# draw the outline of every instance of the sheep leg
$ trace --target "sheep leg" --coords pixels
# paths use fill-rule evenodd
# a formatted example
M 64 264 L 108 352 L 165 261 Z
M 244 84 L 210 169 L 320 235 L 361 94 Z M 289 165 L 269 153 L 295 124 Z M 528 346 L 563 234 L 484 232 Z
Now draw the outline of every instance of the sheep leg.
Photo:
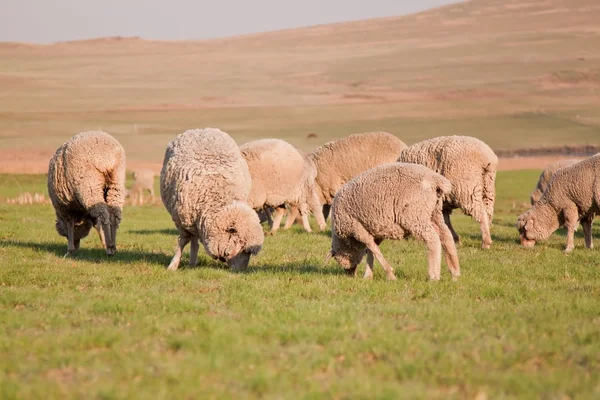
M 331 206 L 330 204 L 324 204 L 322 208 L 324 220 L 326 222 L 328 218 L 330 212 Z
M 273 220 L 273 224 L 271 228 L 270 233 L 273 234 L 278 230 L 281 224 L 281 221 L 285 213 L 286 209 L 283 207 L 278 207 L 275 212 L 275 217 Z
M 289 229 L 294 223 L 296 219 L 299 215 L 299 211 L 297 207 L 293 206 L 288 210 L 288 211 L 286 219 L 286 222 L 284 226 L 284 229 Z
M 178 245 L 176 249 L 175 254 L 170 263 L 167 269 L 170 270 L 177 270 L 179 265 L 184 247 L 189 243 L 191 239 L 189 236 L 185 236 L 181 235 L 178 239 Z
M 592 228 L 593 216 L 591 217 L 587 217 L 581 220 L 581 224 L 583 228 L 584 232 L 585 242 L 586 248 L 590 249 L 594 248 L 593 247 Z
M 565 221 L 565 225 L 567 229 L 567 239 L 566 244 L 565 253 L 570 253 L 574 248 L 574 234 L 577 226 L 579 222 L 578 219 L 578 212 L 576 208 L 574 209 L 569 209 L 563 210 L 564 219 Z
M 303 226 L 305 230 L 309 233 L 313 232 L 312 231 L 312 229 L 311 229 L 308 217 L 308 214 L 304 213 L 301 213 Z
M 366 264 L 366 271 L 365 269 L 364 279 L 371 279 L 373 278 L 374 258 L 373 253 L 369 250 L 367 250 Z
M 449 270 L 455 281 L 460 275 L 460 269 L 456 246 L 451 233 L 448 227 L 443 220 L 442 215 L 438 214 L 434 219 L 434 225 L 441 241 L 442 250 Z
M 490 223 L 489 218 L 487 213 L 484 208 L 481 217 L 480 225 L 482 236 L 482 248 L 485 249 L 489 249 L 491 246 L 492 242 L 490 230 Z
M 113 230 L 109 221 L 107 221 L 101 225 L 104 234 L 106 246 L 106 253 L 109 255 L 113 255 L 115 252 L 115 244 L 113 236 L 112 237 Z
M 71 255 L 75 254 L 75 253 L 77 249 L 75 246 L 74 239 L 74 221 L 72 220 L 66 220 L 65 222 L 67 230 L 68 247 L 68 251 L 67 254 Z
M 99 220 L 98 220 L 94 227 L 98 234 L 103 248 L 106 249 L 106 242 L 104 234 L 104 229 L 103 231 L 102 225 Z
M 453 210 L 443 210 L 443 215 L 444 221 L 451 233 L 453 240 L 455 243 L 459 243 L 460 241 L 459 235 L 456 233 L 451 223 L 450 219 L 450 215 L 452 211 Z
M 386 274 L 388 280 L 395 280 L 397 279 L 395 275 L 391 266 L 384 257 L 375 241 L 371 240 L 366 243 L 368 249 L 375 257 L 385 270 Z
M 190 250 L 190 256 L 189 265 L 193 267 L 197 265 L 198 261 L 199 242 L 197 236 L 193 236 L 191 237 Z
M 315 216 L 318 225 L 320 230 L 322 231 L 326 229 L 326 225 L 325 218 L 323 214 L 323 209 L 320 203 L 317 193 L 314 190 L 310 199 L 310 203 L 309 203 L 311 211 Z

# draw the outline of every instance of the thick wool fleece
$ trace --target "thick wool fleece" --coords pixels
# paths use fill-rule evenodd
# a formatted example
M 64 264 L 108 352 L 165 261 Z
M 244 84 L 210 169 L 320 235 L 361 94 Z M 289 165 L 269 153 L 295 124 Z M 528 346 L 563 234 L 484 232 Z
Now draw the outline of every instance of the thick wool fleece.
M 238 146 L 230 136 L 218 129 L 207 128 L 187 131 L 177 136 L 167 147 L 160 178 L 161 198 L 166 208 L 169 212 L 180 234 L 178 247 L 168 269 L 178 269 L 183 248 L 191 241 L 190 265 L 197 264 L 198 240 L 202 243 L 206 251 L 211 257 L 226 262 L 233 270 L 242 270 L 246 268 L 251 254 L 257 254 L 262 247 L 264 236 L 257 214 L 246 202 L 251 189 L 251 180 L 248 167 L 241 154 Z
M 459 242 L 459 238 L 452 226 L 450 220 L 450 215 L 453 209 L 459 208 L 466 214 L 473 217 L 480 224 L 482 235 L 482 248 L 489 248 L 492 242 L 490 232 L 490 228 L 494 210 L 495 196 L 495 181 L 498 162 L 498 158 L 489 146 L 480 140 L 472 137 L 462 136 L 444 136 L 426 140 L 412 145 L 402 151 L 397 161 L 401 162 L 416 163 L 427 167 L 449 179 L 452 184 L 452 191 L 444 200 L 444 218 L 452 233 L 455 241 Z
M 558 161 L 547 166 L 541 173 L 535 189 L 532 193 L 530 197 L 531 205 L 534 205 L 541 197 L 543 193 L 547 188 L 551 178 L 555 172 L 559 169 L 563 167 L 573 165 L 581 160 L 570 159 Z
M 600 153 L 579 162 L 559 169 L 553 174 L 546 189 L 539 200 L 534 204 L 532 208 L 518 217 L 517 226 L 522 244 L 527 247 L 534 246 L 536 241 L 543 240 L 548 237 L 561 226 L 565 226 L 567 230 L 567 239 L 565 251 L 570 253 L 574 248 L 574 233 L 579 222 L 583 225 L 586 247 L 593 248 L 591 232 L 593 218 L 600 212 Z
M 278 229 L 285 210 L 283 206 L 298 209 L 303 219 L 304 227 L 308 232 L 312 231 L 308 222 L 308 216 L 310 212 L 315 213 L 320 229 L 325 229 L 325 223 L 315 186 L 316 170 L 314 164 L 292 145 L 280 139 L 262 139 L 241 145 L 240 150 L 248 166 L 252 180 L 252 186 L 247 202 L 256 210 L 275 208 L 277 213 L 270 232 L 274 232 Z
M 373 168 L 359 175 L 341 187 L 335 197 L 332 208 L 332 243 L 331 254 L 350 274 L 354 274 L 367 248 L 367 267 L 365 278 L 372 278 L 373 255 L 386 271 L 388 279 L 396 279 L 392 268 L 382 255 L 378 245 L 385 239 L 399 240 L 411 235 L 425 242 L 428 248 L 429 277 L 433 280 L 440 280 L 441 252 L 443 248 L 450 272 L 456 277 L 460 275 L 459 263 L 456 249 L 451 233 L 443 220 L 442 210 L 443 196 L 449 194 L 452 188 L 449 180 L 421 165 L 402 163 L 390 163 Z
M 77 134 L 64 143 L 56 152 L 49 162 L 48 185 L 48 192 L 56 214 L 56 229 L 61 236 L 68 237 L 68 253 L 73 253 L 78 249 L 81 239 L 87 236 L 92 226 L 95 225 L 107 254 L 111 255 L 116 252 L 116 232 L 120 223 L 125 194 L 125 178 L 126 158 L 124 149 L 115 138 L 105 132 L 97 131 L 90 131 Z
M 370 132 L 366 133 L 353 134 L 338 140 L 328 142 L 314 150 L 308 157 L 313 160 L 317 170 L 316 183 L 320 201 L 325 205 L 331 205 L 338 190 L 347 182 L 364 171 L 385 163 L 395 162 L 402 150 L 408 146 L 395 136 L 386 132 Z

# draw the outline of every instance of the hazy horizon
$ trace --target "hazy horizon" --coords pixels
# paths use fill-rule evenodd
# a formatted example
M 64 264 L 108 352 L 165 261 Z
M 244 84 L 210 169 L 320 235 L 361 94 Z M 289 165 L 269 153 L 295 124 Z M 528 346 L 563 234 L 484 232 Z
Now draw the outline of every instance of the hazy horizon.
M 109 36 L 139 36 L 146 39 L 165 40 L 207 39 L 324 24 L 381 17 L 409 14 L 457 2 L 461 0 L 422 0 L 418 2 L 403 0 L 373 0 L 367 4 L 358 0 L 330 0 L 325 4 L 319 0 L 306 0 L 302 3 L 284 4 L 275 0 L 260 0 L 239 4 L 239 0 L 223 0 L 218 3 L 205 1 L 177 0 L 166 2 L 155 0 L 133 0 L 127 1 L 107 0 L 100 2 L 69 0 L 55 0 L 51 2 L 40 0 L 6 0 L 0 20 L 0 42 L 13 42 L 49 43 Z

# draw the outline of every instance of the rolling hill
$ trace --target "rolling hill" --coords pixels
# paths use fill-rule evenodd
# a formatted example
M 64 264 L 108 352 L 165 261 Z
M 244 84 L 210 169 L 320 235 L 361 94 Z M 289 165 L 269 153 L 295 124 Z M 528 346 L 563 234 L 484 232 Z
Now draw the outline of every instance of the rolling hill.
M 600 3 L 596 0 L 473 0 L 410 15 L 255 34 L 214 40 L 167 42 L 118 37 L 40 45 L 0 42 L 0 171 L 44 172 L 52 151 L 75 132 L 101 128 L 116 136 L 124 145 L 132 164 L 160 165 L 166 144 L 177 134 L 189 128 L 216 126 L 230 133 L 240 143 L 260 137 L 280 137 L 305 150 L 346 134 L 371 130 L 389 130 L 408 143 L 443 134 L 465 134 L 480 137 L 496 149 L 559 145 L 600 144 Z M 318 134 L 316 139 L 305 138 L 310 131 Z

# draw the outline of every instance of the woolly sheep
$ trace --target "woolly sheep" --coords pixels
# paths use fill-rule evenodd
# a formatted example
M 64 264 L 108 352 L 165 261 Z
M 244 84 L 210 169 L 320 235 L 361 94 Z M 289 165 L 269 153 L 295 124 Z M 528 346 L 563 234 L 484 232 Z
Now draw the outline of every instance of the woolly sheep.
M 284 205 L 297 208 L 302 217 L 304 227 L 306 231 L 311 232 L 308 216 L 311 211 L 315 214 L 320 229 L 325 229 L 325 223 L 321 211 L 318 197 L 315 187 L 316 170 L 311 160 L 304 157 L 302 153 L 290 144 L 280 139 L 260 139 L 240 146 L 240 150 L 248 165 L 252 179 L 252 188 L 247 202 L 256 210 L 275 208 L 275 216 L 272 222 L 271 233 L 277 232 L 285 211 Z
M 402 151 L 397 161 L 421 164 L 446 177 L 452 184 L 452 192 L 444 198 L 443 215 L 455 242 L 459 242 L 460 238 L 451 225 L 450 216 L 453 209 L 460 208 L 465 214 L 473 217 L 480 225 L 482 236 L 482 248 L 489 249 L 492 243 L 490 228 L 494 210 L 495 194 L 495 181 L 498 162 L 498 158 L 489 146 L 479 139 L 466 136 L 443 136 L 422 141 L 412 145 Z
M 567 236 L 565 252 L 569 254 L 574 248 L 574 233 L 579 222 L 583 226 L 586 248 L 593 248 L 592 235 L 592 222 L 596 214 L 600 212 L 600 153 L 570 166 L 563 167 L 556 171 L 552 177 L 547 188 L 533 207 L 518 217 L 516 226 L 519 232 L 521 242 L 524 247 L 533 247 L 537 241 L 546 239 L 561 226 L 565 226 L 567 230 Z
M 103 131 L 90 131 L 76 134 L 59 148 L 49 162 L 48 183 L 48 191 L 56 216 L 56 231 L 68 239 L 68 254 L 74 254 L 80 246 L 80 240 L 87 236 L 94 225 L 108 256 L 115 254 L 117 229 L 121 221 L 125 192 L 125 178 L 126 158 L 124 149 L 116 139 Z
M 558 161 L 547 166 L 545 170 L 541 173 L 536 187 L 532 193 L 530 197 L 531 205 L 534 205 L 541 197 L 546 188 L 547 188 L 551 178 L 556 171 L 561 168 L 565 166 L 569 166 L 575 164 L 581 160 L 570 159 Z
M 226 133 L 214 128 L 189 130 L 177 136 L 167 147 L 160 177 L 161 198 L 179 232 L 178 246 L 168 269 L 173 271 L 178 268 L 184 247 L 191 242 L 190 265 L 196 266 L 199 246 L 198 241 L 202 243 L 207 253 L 213 258 L 225 262 L 233 270 L 238 271 L 246 269 L 251 255 L 258 253 L 262 247 L 264 236 L 256 212 L 246 203 L 251 187 L 251 180 L 248 168 L 234 140 Z
M 155 194 L 154 189 L 154 177 L 155 175 L 153 171 L 148 169 L 138 169 L 133 171 L 134 185 L 135 188 L 140 191 L 140 194 L 144 190 L 148 191 L 153 198 Z
M 389 163 L 371 169 L 359 175 L 344 185 L 336 194 L 332 208 L 332 242 L 330 254 L 350 275 L 355 275 L 356 269 L 367 248 L 367 267 L 363 278 L 372 279 L 373 255 L 385 269 L 388 280 L 396 280 L 393 269 L 383 256 L 378 246 L 384 239 L 400 239 L 412 235 L 426 243 L 428 250 L 429 279 L 439 280 L 441 271 L 441 248 L 443 248 L 448 268 L 455 279 L 461 274 L 457 252 L 450 230 L 444 223 L 442 212 L 443 196 L 451 193 L 451 184 L 449 180 L 421 165 L 404 163 Z
M 315 164 L 317 171 L 316 183 L 319 199 L 323 207 L 324 221 L 327 219 L 333 199 L 338 190 L 347 182 L 359 174 L 369 169 L 382 164 L 396 161 L 401 151 L 408 146 L 392 134 L 385 132 L 369 132 L 353 134 L 338 140 L 328 142 L 317 148 L 308 156 Z

